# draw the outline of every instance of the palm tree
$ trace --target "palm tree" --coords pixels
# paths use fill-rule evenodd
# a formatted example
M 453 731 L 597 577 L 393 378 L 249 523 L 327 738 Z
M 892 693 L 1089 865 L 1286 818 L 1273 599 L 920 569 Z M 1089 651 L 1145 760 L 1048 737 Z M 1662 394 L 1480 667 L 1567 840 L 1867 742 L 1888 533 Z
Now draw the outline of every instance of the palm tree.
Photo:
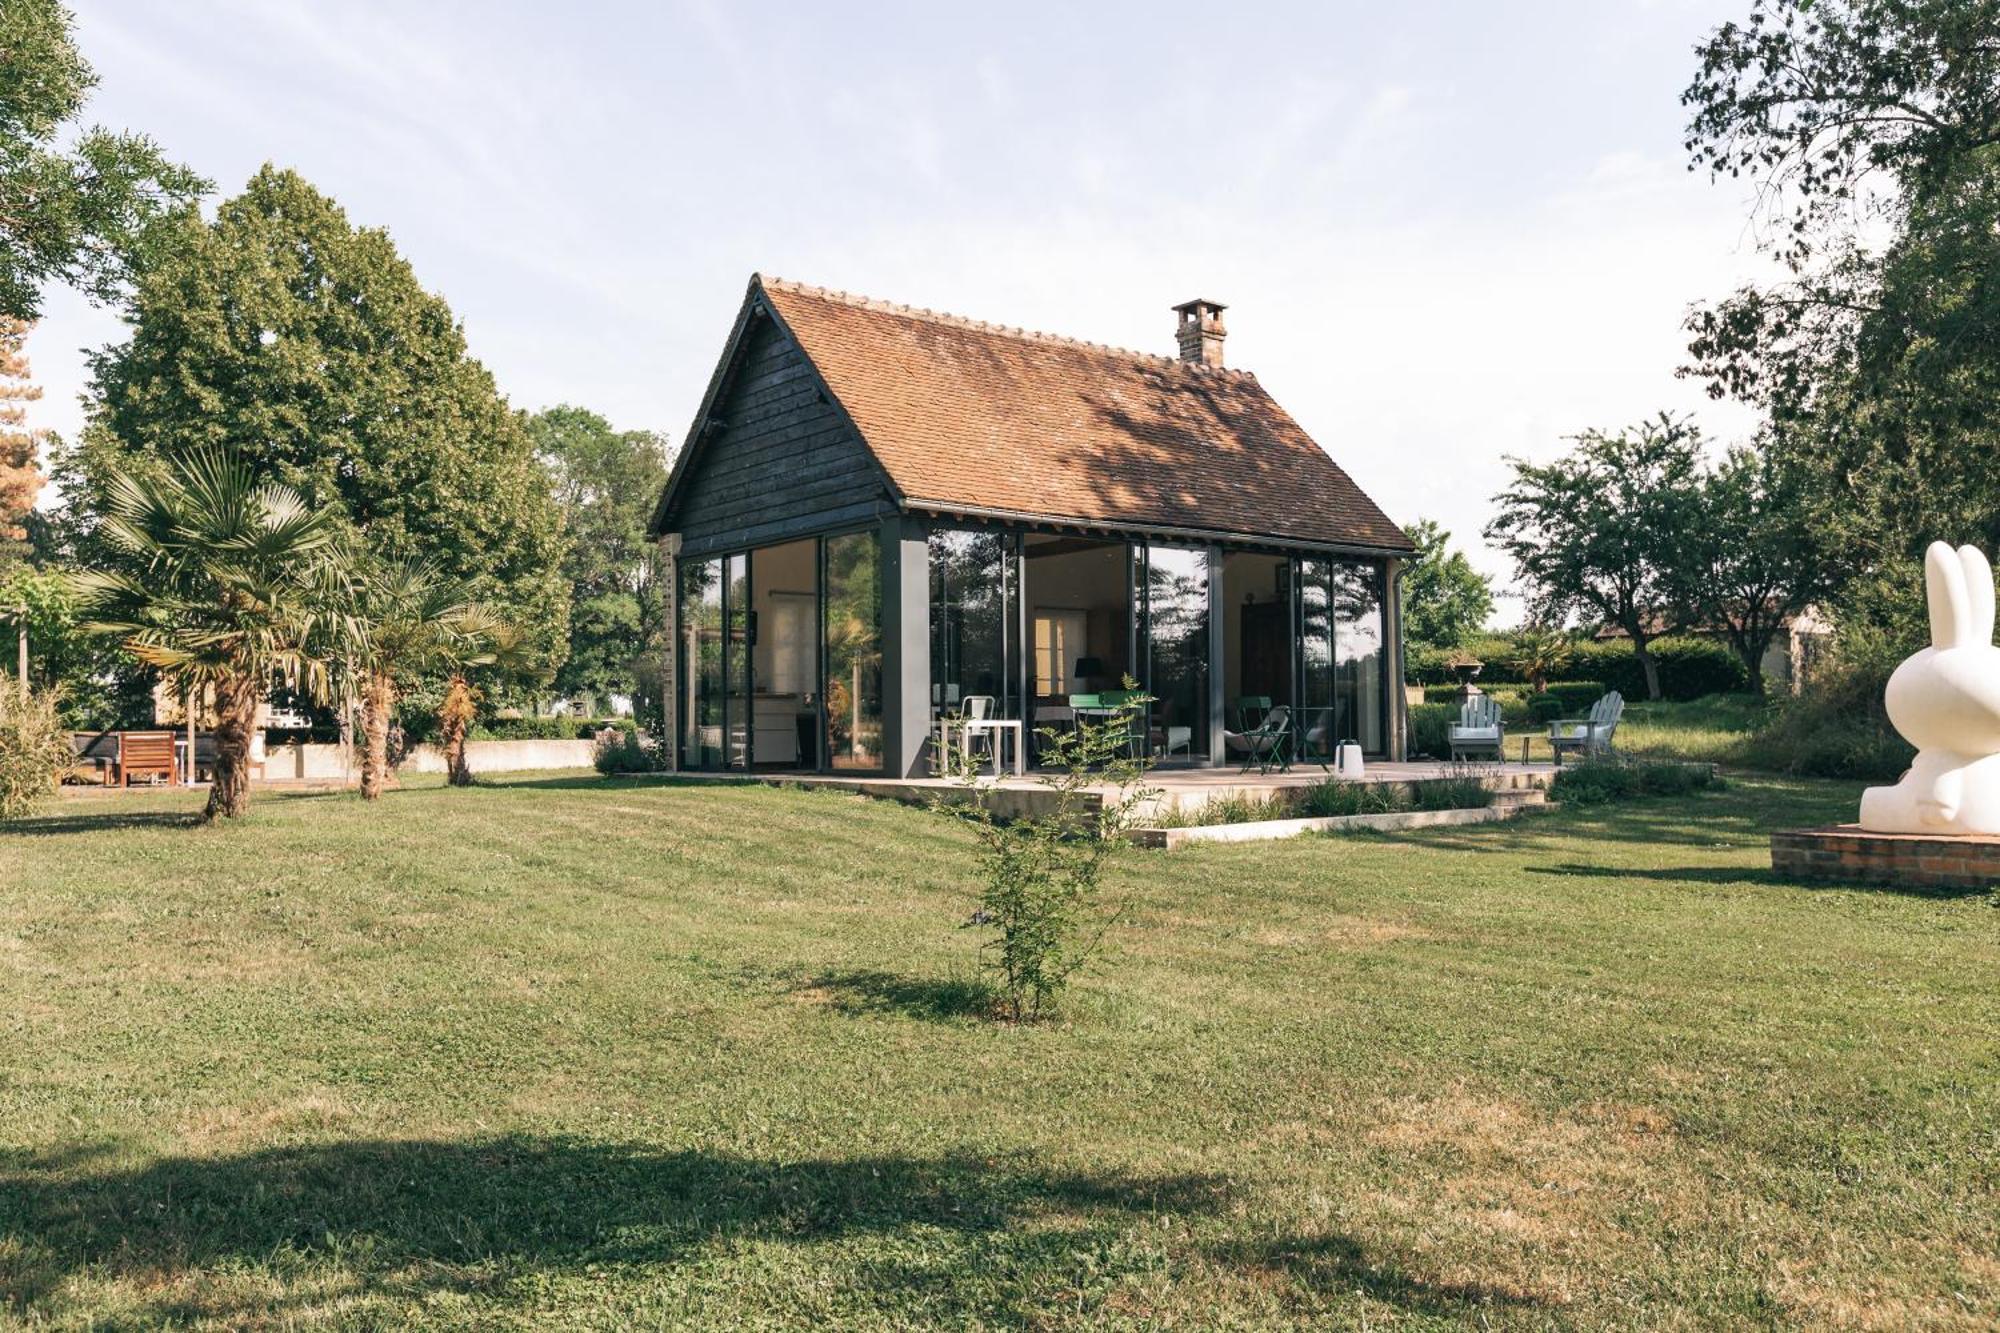
M 349 657 L 362 699 L 364 749 L 361 784 L 363 798 L 376 800 L 389 780 L 388 733 L 401 683 L 414 676 L 449 668 L 456 679 L 466 667 L 492 661 L 495 644 L 508 630 L 492 612 L 469 597 L 463 587 L 430 560 L 402 559 L 382 561 L 362 571 L 354 583 L 356 604 L 353 622 L 356 633 Z
M 504 676 L 525 676 L 536 659 L 532 646 L 516 625 L 495 621 L 487 629 L 484 635 L 485 651 L 477 657 L 462 660 L 452 672 L 438 715 L 439 743 L 443 751 L 450 786 L 470 786 L 473 780 L 464 749 L 469 729 L 475 717 L 482 692 L 471 683 L 467 668 L 481 664 L 493 667 Z
M 100 533 L 131 560 L 131 569 L 87 571 L 74 578 L 92 630 L 118 635 L 134 657 L 158 669 L 184 698 L 212 691 L 217 720 L 215 774 L 203 820 L 240 816 L 247 807 L 251 731 L 268 684 L 279 678 L 321 701 L 328 695 L 330 649 L 341 632 L 333 576 L 343 530 L 338 510 L 309 508 L 291 487 L 257 480 L 249 468 L 223 449 L 202 449 L 168 464 L 158 479 L 118 472 L 110 480 Z
M 1539 694 L 1546 692 L 1548 679 L 1566 666 L 1574 655 L 1574 640 L 1561 629 L 1529 622 L 1513 634 L 1513 650 L 1508 661 L 1530 685 L 1532 693 Z

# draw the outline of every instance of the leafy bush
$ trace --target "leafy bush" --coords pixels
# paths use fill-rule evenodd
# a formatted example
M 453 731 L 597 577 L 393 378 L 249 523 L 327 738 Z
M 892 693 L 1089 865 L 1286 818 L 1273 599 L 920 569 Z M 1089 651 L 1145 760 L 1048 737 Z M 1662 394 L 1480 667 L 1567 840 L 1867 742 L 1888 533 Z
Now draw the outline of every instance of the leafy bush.
M 992 933 L 981 947 L 990 967 L 999 974 L 1002 1009 L 1014 1022 L 1034 1021 L 1052 1012 L 1074 975 L 1098 955 L 1104 936 L 1123 914 L 1123 905 L 1106 906 L 1101 893 L 1106 862 L 1128 846 L 1123 834 L 1141 804 L 1157 794 L 1143 785 L 1148 761 L 1130 755 L 1130 732 L 1151 700 L 1137 693 L 1135 681 L 1125 681 L 1132 694 L 1118 714 L 1101 723 L 1083 723 L 1071 732 L 1046 731 L 1040 736 L 1045 785 L 1056 794 L 1052 810 L 1018 820 L 998 817 L 986 798 L 996 789 L 980 780 L 971 757 L 961 751 L 947 757 L 965 799 L 939 802 L 935 808 L 971 824 L 977 839 L 981 883 L 977 908 L 967 924 Z
M 1634 760 L 1608 756 L 1592 758 L 1565 767 L 1555 776 L 1550 795 L 1557 801 L 1583 806 L 1595 805 L 1647 796 L 1678 796 L 1723 785 L 1711 766 L 1667 761 Z
M 1445 754 L 1449 747 L 1449 727 L 1456 718 L 1458 710 L 1455 706 L 1441 703 L 1427 703 L 1410 707 L 1408 711 L 1411 737 L 1411 750 L 1413 754 L 1435 756 Z
M 1410 800 L 1413 808 L 1420 811 L 1486 808 L 1494 803 L 1495 795 L 1478 771 L 1467 768 L 1458 768 L 1441 778 L 1418 781 L 1410 786 Z
M 587 739 L 597 734 L 595 725 L 580 724 L 578 719 L 569 717 L 539 717 L 528 716 L 516 718 L 495 718 L 474 724 L 467 739 L 486 740 L 532 740 Z
M 1359 782 L 1334 778 L 1323 779 L 1308 787 L 1277 792 L 1263 797 L 1231 792 L 1187 809 L 1175 807 L 1150 820 L 1152 827 L 1181 828 L 1301 818 L 1321 818 L 1436 810 L 1484 808 L 1495 799 L 1478 770 L 1462 765 L 1442 778 L 1421 780 L 1407 784 L 1396 782 Z
M 19 819 L 41 808 L 56 795 L 60 781 L 74 765 L 69 733 L 62 718 L 56 689 L 32 690 L 24 702 L 11 678 L 0 676 L 0 819 Z
M 1883 692 L 1895 662 L 1888 657 L 1867 656 L 1833 662 L 1814 674 L 1800 694 L 1783 699 L 1774 709 L 1770 721 L 1752 736 L 1745 747 L 1745 760 L 1758 767 L 1799 775 L 1892 780 L 1903 774 L 1916 751 L 1894 730 L 1885 712 Z
M 1726 642 L 1709 638 L 1669 637 L 1652 642 L 1651 649 L 1659 668 L 1663 697 L 1674 700 L 1687 700 L 1711 694 L 1746 690 L 1748 674 Z M 1647 698 L 1644 674 L 1628 639 L 1578 640 L 1571 652 L 1565 674 L 1593 683 L 1596 689 L 1584 706 L 1606 691 L 1615 689 L 1631 701 Z M 1468 642 L 1463 650 L 1484 663 L 1476 682 L 1490 693 L 1501 693 L 1492 687 L 1525 684 L 1519 665 L 1521 649 L 1514 635 L 1483 636 Z M 1405 662 L 1410 683 L 1426 685 L 1426 700 L 1438 701 L 1432 687 L 1454 686 L 1456 677 L 1443 666 L 1443 653 L 1433 661 L 1429 650 L 1411 652 Z
M 665 767 L 663 748 L 656 743 L 640 737 L 635 728 L 607 727 L 598 733 L 593 751 L 593 764 L 599 772 L 607 776 L 659 771 Z
M 1748 688 L 1748 674 L 1728 644 L 1712 639 L 1668 636 L 1649 645 L 1659 670 L 1662 694 L 1667 700 L 1684 701 L 1711 694 L 1736 692 Z M 1630 700 L 1645 700 L 1648 696 L 1643 670 L 1628 640 L 1618 639 L 1580 644 L 1571 664 L 1580 672 L 1602 681 L 1608 689 L 1616 690 Z
M 1405 652 L 1405 680 L 1408 685 L 1440 686 L 1451 683 L 1456 679 L 1447 664 L 1454 651 L 1432 646 L 1407 646 Z
M 1394 812 L 1402 807 L 1403 789 L 1395 784 L 1324 779 L 1299 792 L 1295 816 L 1300 817 L 1335 817 Z

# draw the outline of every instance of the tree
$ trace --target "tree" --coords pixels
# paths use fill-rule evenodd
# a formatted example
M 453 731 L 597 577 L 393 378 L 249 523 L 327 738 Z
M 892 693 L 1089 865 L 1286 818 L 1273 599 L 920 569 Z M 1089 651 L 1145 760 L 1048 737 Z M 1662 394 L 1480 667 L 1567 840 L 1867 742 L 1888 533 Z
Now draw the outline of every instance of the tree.
M 1560 628 L 1529 622 L 1512 635 L 1512 650 L 1507 662 L 1529 683 L 1532 693 L 1541 694 L 1546 692 L 1550 677 L 1563 669 L 1575 655 L 1574 639 Z
M 464 657 L 453 670 L 438 711 L 439 743 L 445 757 L 449 785 L 465 787 L 473 783 L 465 746 L 483 691 L 472 682 L 470 668 L 482 666 L 502 680 L 518 680 L 532 676 L 535 670 L 531 652 L 519 630 L 505 622 L 492 623 L 481 632 L 486 649 L 476 657 Z
M 1756 182 L 1763 247 L 1786 268 L 1782 280 L 1744 289 L 1690 317 L 1692 365 L 1715 395 L 1734 395 L 1767 408 L 1775 431 L 1768 446 L 1800 471 L 1817 518 L 1818 545 L 1839 563 L 1841 622 L 1914 643 L 1922 638 L 1921 608 L 1904 591 L 1931 539 L 2000 541 L 2000 473 L 1989 462 L 2000 437 L 2000 41 L 2000 0 L 1752 0 L 1747 20 L 1722 24 L 1698 49 L 1699 69 L 1682 97 L 1691 112 L 1687 144 L 1695 168 Z
M 48 433 L 26 428 L 26 404 L 41 397 L 41 390 L 30 382 L 28 364 L 22 349 L 29 326 L 21 320 L 0 316 L 0 567 L 19 555 L 18 546 L 28 538 L 27 522 L 44 481 L 36 460 Z
M 1495 498 L 1498 511 L 1484 533 L 1510 555 L 1527 590 L 1534 619 L 1549 625 L 1563 624 L 1574 614 L 1618 626 L 1630 636 L 1651 699 L 1661 698 L 1657 665 L 1649 646 L 1676 617 L 1686 530 L 1698 498 L 1699 431 L 1690 423 L 1666 413 L 1615 435 L 1593 430 L 1577 435 L 1570 453 L 1544 466 L 1513 457 L 1514 481 Z
M 498 620 L 430 561 L 405 558 L 371 563 L 356 573 L 351 582 L 355 595 L 350 654 L 362 698 L 364 751 L 360 794 L 367 800 L 377 799 L 389 780 L 388 733 L 401 687 L 413 678 L 448 668 L 455 675 L 469 665 L 491 660 L 489 646 L 501 629 Z
M 1490 579 L 1476 571 L 1462 551 L 1450 550 L 1450 534 L 1434 521 L 1421 519 L 1405 529 L 1417 546 L 1415 554 L 1404 564 L 1399 581 L 1403 602 L 1403 624 L 1406 643 L 1413 647 L 1455 648 L 1461 645 L 1484 626 L 1494 607 Z
M 1814 513 L 1800 496 L 1802 480 L 1779 452 L 1739 447 L 1700 479 L 1698 502 L 1691 511 L 1688 554 L 1682 571 L 1683 601 L 1705 625 L 1721 628 L 1746 669 L 1752 690 L 1765 691 L 1762 663 L 1769 646 L 1789 621 L 1825 591 L 1827 571 L 1817 542 Z
M 173 251 L 141 275 L 133 305 L 131 339 L 94 357 L 93 426 L 65 466 L 78 468 L 81 505 L 95 513 L 108 476 L 159 470 L 162 461 L 224 448 L 255 474 L 296 490 L 310 508 L 338 508 L 372 550 L 389 559 L 424 557 L 521 630 L 533 656 L 550 668 L 562 661 L 567 612 L 561 519 L 520 418 L 506 407 L 487 371 L 467 354 L 464 334 L 441 299 L 424 291 L 383 230 L 353 227 L 339 208 L 294 173 L 266 167 L 206 225 L 188 219 Z
M 109 478 L 101 535 L 127 557 L 127 568 L 83 571 L 75 580 L 95 631 L 117 635 L 127 650 L 160 673 L 186 698 L 212 692 L 217 720 L 215 775 L 203 819 L 240 816 L 247 809 L 248 763 L 255 717 L 269 683 L 280 678 L 320 700 L 328 694 L 328 658 L 338 620 L 329 610 L 335 590 L 328 576 L 343 529 L 335 511 L 311 506 L 292 488 L 258 479 L 247 463 L 218 449 L 199 449 L 179 457 L 157 478 L 121 474 Z
M 569 541 L 563 568 L 571 590 L 568 654 L 553 683 L 564 696 L 631 694 L 641 717 L 660 712 L 656 700 L 642 697 L 650 686 L 656 693 L 659 673 L 644 671 L 643 654 L 665 651 L 667 597 L 655 544 L 647 537 L 648 520 L 667 479 L 670 452 L 666 436 L 650 431 L 615 431 L 604 417 L 583 408 L 561 405 L 526 418 L 526 425 L 564 518 Z
M 164 242 L 158 225 L 164 217 L 198 199 L 209 183 L 183 167 L 168 162 L 149 138 L 91 128 L 64 151 L 58 141 L 77 119 L 98 79 L 74 44 L 72 14 L 54 0 L 9 0 L 0 7 L 0 316 L 31 322 L 40 315 L 41 287 L 51 280 L 74 284 L 100 300 L 114 299 L 126 290 L 134 272 L 156 256 Z

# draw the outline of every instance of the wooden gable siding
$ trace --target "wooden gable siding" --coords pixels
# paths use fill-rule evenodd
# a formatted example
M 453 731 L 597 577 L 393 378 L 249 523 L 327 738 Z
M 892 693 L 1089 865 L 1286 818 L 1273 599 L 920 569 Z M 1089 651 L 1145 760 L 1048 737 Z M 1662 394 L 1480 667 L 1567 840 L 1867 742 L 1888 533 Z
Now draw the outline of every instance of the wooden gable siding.
M 727 387 L 711 408 L 712 432 L 701 444 L 667 523 L 682 534 L 682 558 L 760 545 L 877 519 L 897 509 L 884 473 L 842 412 L 826 398 L 815 371 L 788 336 L 768 318 L 757 318 L 746 331 Z

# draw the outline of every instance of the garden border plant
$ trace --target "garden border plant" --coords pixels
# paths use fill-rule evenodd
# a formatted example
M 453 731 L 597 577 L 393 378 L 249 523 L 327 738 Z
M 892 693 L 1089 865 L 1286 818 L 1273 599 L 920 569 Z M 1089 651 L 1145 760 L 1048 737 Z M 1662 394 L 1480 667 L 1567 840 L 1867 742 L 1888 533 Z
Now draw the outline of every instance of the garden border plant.
M 933 808 L 966 824 L 976 835 L 979 905 L 964 925 L 990 932 L 981 945 L 983 967 L 997 975 L 999 1010 L 1013 1022 L 1034 1022 L 1053 1015 L 1072 978 L 1100 954 L 1107 934 L 1125 914 L 1126 903 L 1105 903 L 1102 882 L 1108 861 L 1128 849 L 1123 833 L 1135 825 L 1138 808 L 1158 794 L 1144 784 L 1151 762 L 1131 745 L 1135 730 L 1143 725 L 1149 700 L 1127 679 L 1128 697 L 1105 722 L 1079 721 L 1074 730 L 1044 729 L 1038 733 L 1042 785 L 1054 793 L 1053 806 L 1042 813 L 1002 818 L 991 799 L 998 786 L 981 778 L 970 754 L 954 747 L 940 756 L 956 787 L 951 797 L 933 802 Z

